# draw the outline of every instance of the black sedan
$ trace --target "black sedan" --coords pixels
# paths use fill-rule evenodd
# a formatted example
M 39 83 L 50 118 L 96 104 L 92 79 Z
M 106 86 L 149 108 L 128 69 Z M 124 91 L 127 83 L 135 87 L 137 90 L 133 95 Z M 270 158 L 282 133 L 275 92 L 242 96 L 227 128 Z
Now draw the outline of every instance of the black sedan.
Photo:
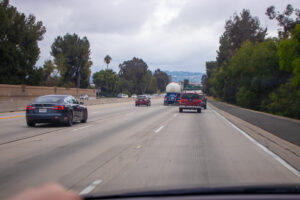
M 71 127 L 74 121 L 80 121 L 83 123 L 87 123 L 88 113 L 87 107 L 82 105 L 82 102 L 79 103 L 75 97 L 68 95 L 44 95 L 46 96 L 41 96 L 34 100 L 34 102 L 26 107 L 26 117 L 27 125 L 31 127 L 35 126 L 36 123 L 63 123 Z

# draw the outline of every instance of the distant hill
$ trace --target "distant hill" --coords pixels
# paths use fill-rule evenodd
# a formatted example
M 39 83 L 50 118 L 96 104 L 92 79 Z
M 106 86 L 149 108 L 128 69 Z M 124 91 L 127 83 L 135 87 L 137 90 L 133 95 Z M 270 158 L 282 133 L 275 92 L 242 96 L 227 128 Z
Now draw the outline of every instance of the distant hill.
M 206 74 L 205 73 L 195 72 L 176 71 L 169 71 L 167 70 L 163 72 L 165 72 L 170 76 L 172 77 L 172 81 L 177 82 L 183 81 L 185 79 L 189 79 L 190 82 L 195 83 L 200 83 L 201 81 L 202 76 Z M 90 79 L 90 83 L 93 83 L 92 76 L 91 74 Z
M 190 82 L 195 83 L 200 83 L 201 81 L 202 76 L 206 74 L 205 73 L 195 72 L 176 71 L 169 71 L 167 70 L 165 71 L 170 77 L 171 75 L 172 81 L 176 82 L 183 81 L 185 80 L 183 79 L 188 79 Z

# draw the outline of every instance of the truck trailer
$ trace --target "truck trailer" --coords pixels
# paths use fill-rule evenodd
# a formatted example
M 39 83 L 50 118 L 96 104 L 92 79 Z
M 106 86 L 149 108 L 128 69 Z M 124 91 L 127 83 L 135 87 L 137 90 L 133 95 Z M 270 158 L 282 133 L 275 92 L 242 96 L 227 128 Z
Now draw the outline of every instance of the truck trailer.
M 179 103 L 181 92 L 181 88 L 179 84 L 174 82 L 169 83 L 166 87 L 166 94 L 164 98 L 164 105 L 175 104 L 175 105 L 179 105 Z

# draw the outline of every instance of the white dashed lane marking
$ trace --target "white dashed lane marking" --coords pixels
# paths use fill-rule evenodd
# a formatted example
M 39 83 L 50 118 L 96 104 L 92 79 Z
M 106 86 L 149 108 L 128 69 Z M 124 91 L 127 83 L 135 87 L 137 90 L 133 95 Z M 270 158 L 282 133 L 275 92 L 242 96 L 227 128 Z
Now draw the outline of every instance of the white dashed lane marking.
M 95 189 L 97 185 L 98 185 L 103 181 L 101 180 L 96 180 L 88 186 L 79 193 L 81 195 L 85 195 L 89 193 Z
M 155 133 L 157 133 L 163 129 L 165 127 L 163 126 L 162 126 L 156 130 Z

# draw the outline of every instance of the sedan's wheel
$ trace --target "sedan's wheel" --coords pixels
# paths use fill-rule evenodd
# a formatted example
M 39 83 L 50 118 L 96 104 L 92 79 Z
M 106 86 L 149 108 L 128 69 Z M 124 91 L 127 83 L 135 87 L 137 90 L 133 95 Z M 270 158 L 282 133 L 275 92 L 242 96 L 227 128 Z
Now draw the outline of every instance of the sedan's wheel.
M 84 113 L 84 116 L 82 120 L 81 121 L 82 123 L 86 123 L 87 122 L 88 114 L 86 110 Z
M 31 122 L 27 121 L 27 126 L 30 127 L 34 127 L 36 123 L 35 122 Z
M 69 112 L 68 117 L 67 126 L 72 126 L 73 122 L 73 113 L 71 112 Z

